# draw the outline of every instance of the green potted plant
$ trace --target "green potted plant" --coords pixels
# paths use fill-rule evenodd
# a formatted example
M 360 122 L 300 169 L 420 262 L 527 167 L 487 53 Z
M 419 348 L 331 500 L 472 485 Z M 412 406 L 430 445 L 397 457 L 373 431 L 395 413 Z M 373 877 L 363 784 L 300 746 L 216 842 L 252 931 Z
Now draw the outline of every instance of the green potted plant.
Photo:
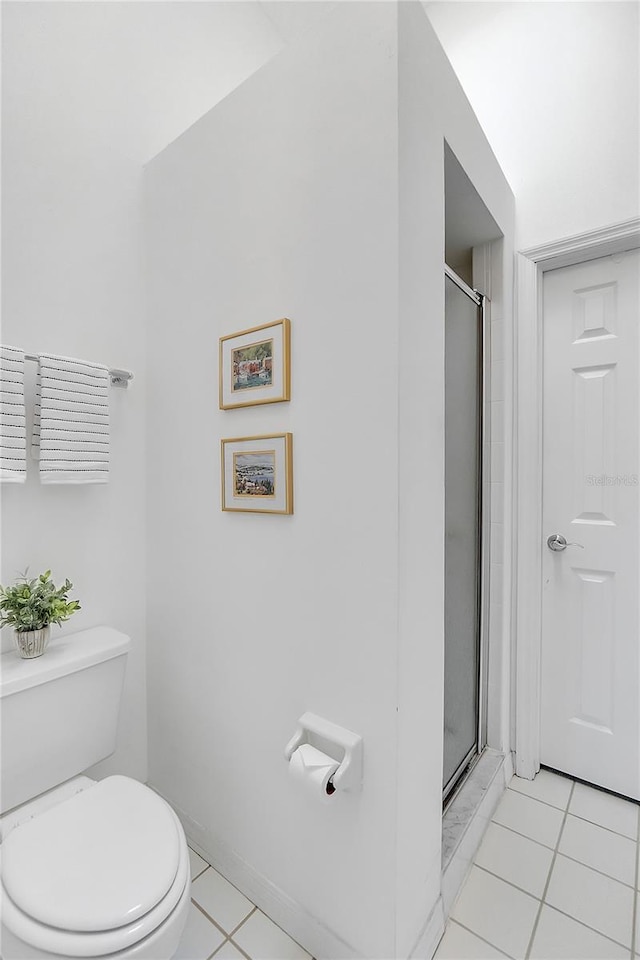
M 77 600 L 68 600 L 68 594 L 73 585 L 67 578 L 61 587 L 56 587 L 51 578 L 51 571 L 49 570 L 37 577 L 29 580 L 26 573 L 9 587 L 0 586 L 0 627 L 8 625 L 13 628 L 14 643 L 20 656 L 24 658 L 34 658 L 42 655 L 47 647 L 50 636 L 50 624 L 55 623 L 60 625 L 81 607 Z

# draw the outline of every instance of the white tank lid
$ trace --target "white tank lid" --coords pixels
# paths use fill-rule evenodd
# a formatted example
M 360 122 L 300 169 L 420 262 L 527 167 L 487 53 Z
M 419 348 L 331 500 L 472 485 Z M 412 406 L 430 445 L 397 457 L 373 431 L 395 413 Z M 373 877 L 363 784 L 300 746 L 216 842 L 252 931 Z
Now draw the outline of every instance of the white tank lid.
M 180 846 L 178 833 L 172 812 L 164 800 L 140 783 L 124 776 L 112 776 L 16 828 L 2 845 L 2 879 L 4 888 L 19 909 L 38 922 L 72 932 L 96 932 L 110 930 L 133 922 L 151 910 L 166 895 L 174 880 L 179 864 Z
M 51 641 L 44 655 L 33 659 L 21 659 L 15 651 L 3 654 L 1 658 L 0 677 L 0 697 L 8 696 L 121 655 L 129 650 L 131 642 L 128 636 L 107 626 L 99 626 L 61 637 Z

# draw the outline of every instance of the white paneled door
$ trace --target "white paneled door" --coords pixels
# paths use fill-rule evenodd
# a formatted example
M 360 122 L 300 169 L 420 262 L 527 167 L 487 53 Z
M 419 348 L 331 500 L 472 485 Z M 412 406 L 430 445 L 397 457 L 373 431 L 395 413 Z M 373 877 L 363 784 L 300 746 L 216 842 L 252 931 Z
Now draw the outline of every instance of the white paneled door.
M 542 620 L 541 763 L 635 799 L 640 799 L 640 570 L 639 557 L 640 523 L 639 441 L 640 425 L 640 251 L 636 250 L 545 272 L 543 297 L 544 351 L 543 490 L 543 603 Z

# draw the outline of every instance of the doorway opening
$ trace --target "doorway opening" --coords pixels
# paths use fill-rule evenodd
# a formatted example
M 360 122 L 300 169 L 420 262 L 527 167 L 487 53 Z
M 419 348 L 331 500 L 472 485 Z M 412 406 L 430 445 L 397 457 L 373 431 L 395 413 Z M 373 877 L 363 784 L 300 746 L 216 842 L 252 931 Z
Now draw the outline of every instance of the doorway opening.
M 489 590 L 491 516 L 490 473 L 490 374 L 491 364 L 489 299 L 481 278 L 486 272 L 477 268 L 493 242 L 502 237 L 498 226 L 450 147 L 444 143 L 445 204 L 445 536 L 444 564 L 445 582 L 443 804 L 449 805 L 487 746 L 487 721 Z
M 596 529 L 589 544 L 583 536 L 595 518 L 614 520 L 607 532 L 625 532 L 620 506 L 628 518 L 629 495 L 635 489 L 616 479 L 637 471 L 637 432 L 632 445 L 616 442 L 612 449 L 627 459 L 635 455 L 635 466 L 616 461 L 615 470 L 605 463 L 594 467 L 580 459 L 597 437 L 596 430 L 613 441 L 611 430 L 602 430 L 598 423 L 608 426 L 603 416 L 609 412 L 605 401 L 599 404 L 600 422 L 589 418 L 590 432 L 573 436 L 580 443 L 571 467 L 575 486 L 567 503 L 575 508 L 555 517 L 543 516 L 543 511 L 526 510 L 529 503 L 543 504 L 543 437 L 544 395 L 550 383 L 547 371 L 543 375 L 544 335 L 543 293 L 548 279 L 568 267 L 608 260 L 623 267 L 631 251 L 640 247 L 640 219 L 636 218 L 526 250 L 517 255 L 517 302 L 518 320 L 516 350 L 517 417 L 515 423 L 518 450 L 516 461 L 517 509 L 514 519 L 518 534 L 516 542 L 515 653 L 515 763 L 517 776 L 532 780 L 543 762 L 556 768 L 565 766 L 552 757 L 542 755 L 540 714 L 542 709 L 542 639 L 544 578 L 542 564 L 554 561 L 547 541 L 554 532 L 565 535 L 568 550 L 556 552 L 560 563 L 549 588 L 557 592 L 561 575 L 569 587 L 589 569 L 587 588 L 598 588 L 598 577 L 605 588 L 614 582 L 619 589 L 611 594 L 614 604 L 627 593 L 617 575 L 622 559 L 621 545 L 615 545 L 605 562 L 588 556 L 586 551 L 594 549 Z M 636 719 L 629 725 L 616 716 L 614 726 L 607 724 L 617 734 L 630 729 L 635 730 L 636 743 L 623 749 L 624 760 L 616 765 L 616 776 L 625 775 L 626 783 L 617 783 L 571 765 L 571 775 L 640 801 L 640 783 L 637 738 L 640 727 Z M 612 318 L 602 311 L 602 323 L 592 324 L 587 336 L 586 324 L 570 333 L 570 348 L 600 349 L 606 343 L 614 350 L 629 331 L 637 338 L 637 281 L 634 301 L 635 327 L 626 310 Z M 620 398 L 629 379 L 618 375 L 621 361 L 638 363 L 637 340 L 635 348 L 627 343 L 619 355 L 590 361 L 590 369 L 584 370 L 582 357 L 569 378 L 585 391 L 581 379 L 588 389 L 615 383 Z M 632 646 L 635 668 L 624 655 L 624 641 L 633 634 L 628 626 L 621 631 L 614 628 L 625 623 L 616 610 L 613 620 L 614 630 L 595 648 L 609 651 L 608 672 L 620 678 L 638 677 L 637 649 Z M 576 493 L 592 495 L 591 486 L 610 497 L 612 490 L 617 502 L 613 508 L 575 506 Z M 573 297 L 580 305 L 588 296 L 606 292 L 613 280 L 579 281 Z M 637 399 L 617 404 L 616 428 L 625 427 L 638 411 Z M 638 708 L 637 688 L 630 697 L 620 693 L 617 682 L 611 700 L 615 708 Z M 594 671 L 588 667 L 579 674 L 573 669 L 574 684 L 565 701 L 574 696 L 576 677 L 585 691 Z M 623 578 L 629 582 L 638 559 L 636 534 L 634 563 L 624 560 Z M 610 475 L 616 478 L 613 484 L 591 482 L 590 478 Z M 572 535 L 576 520 L 589 522 L 578 524 L 582 537 Z M 590 721 L 594 735 L 606 724 Z M 613 301 L 617 313 L 622 301 L 618 291 Z M 580 754 L 591 759 L 593 750 L 587 747 Z M 563 636 L 564 649 L 576 648 Z M 637 392 L 637 369 L 631 380 Z M 584 721 L 571 726 L 588 730 Z M 602 446 L 602 456 L 608 456 L 610 447 Z M 565 604 L 568 614 L 575 616 L 575 609 Z M 600 763 L 597 772 L 605 773 L 604 762 Z M 594 688 L 598 694 L 604 687 L 599 682 Z M 606 517 L 582 516 L 602 512 Z M 597 614 L 607 609 L 600 602 Z M 635 497 L 636 530 L 638 501 Z M 580 713 L 574 709 L 574 716 L 580 721 Z M 593 637 L 592 622 L 586 621 Z M 608 750 L 603 761 L 611 760 Z M 637 585 L 633 596 L 637 602 Z M 613 747 L 613 736 L 607 737 Z M 611 756 L 619 752 L 611 748 Z
M 483 296 L 469 287 L 452 268 L 445 266 L 445 637 L 443 798 L 445 805 L 481 754 L 486 742 L 486 638 L 482 623 L 485 618 L 487 577 L 483 557 L 486 541 L 483 535 L 483 515 L 487 505 L 483 503 L 483 477 L 488 469 L 483 457 L 484 439 L 486 310 Z

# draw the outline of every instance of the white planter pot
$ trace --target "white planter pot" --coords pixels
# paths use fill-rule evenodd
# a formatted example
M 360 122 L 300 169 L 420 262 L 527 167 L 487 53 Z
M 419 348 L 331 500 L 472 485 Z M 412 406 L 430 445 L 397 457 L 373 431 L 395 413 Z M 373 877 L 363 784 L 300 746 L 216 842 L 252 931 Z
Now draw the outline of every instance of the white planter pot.
M 19 656 L 23 658 L 35 658 L 40 656 L 44 653 L 50 638 L 50 625 L 39 630 L 20 632 L 14 630 L 14 643 Z

